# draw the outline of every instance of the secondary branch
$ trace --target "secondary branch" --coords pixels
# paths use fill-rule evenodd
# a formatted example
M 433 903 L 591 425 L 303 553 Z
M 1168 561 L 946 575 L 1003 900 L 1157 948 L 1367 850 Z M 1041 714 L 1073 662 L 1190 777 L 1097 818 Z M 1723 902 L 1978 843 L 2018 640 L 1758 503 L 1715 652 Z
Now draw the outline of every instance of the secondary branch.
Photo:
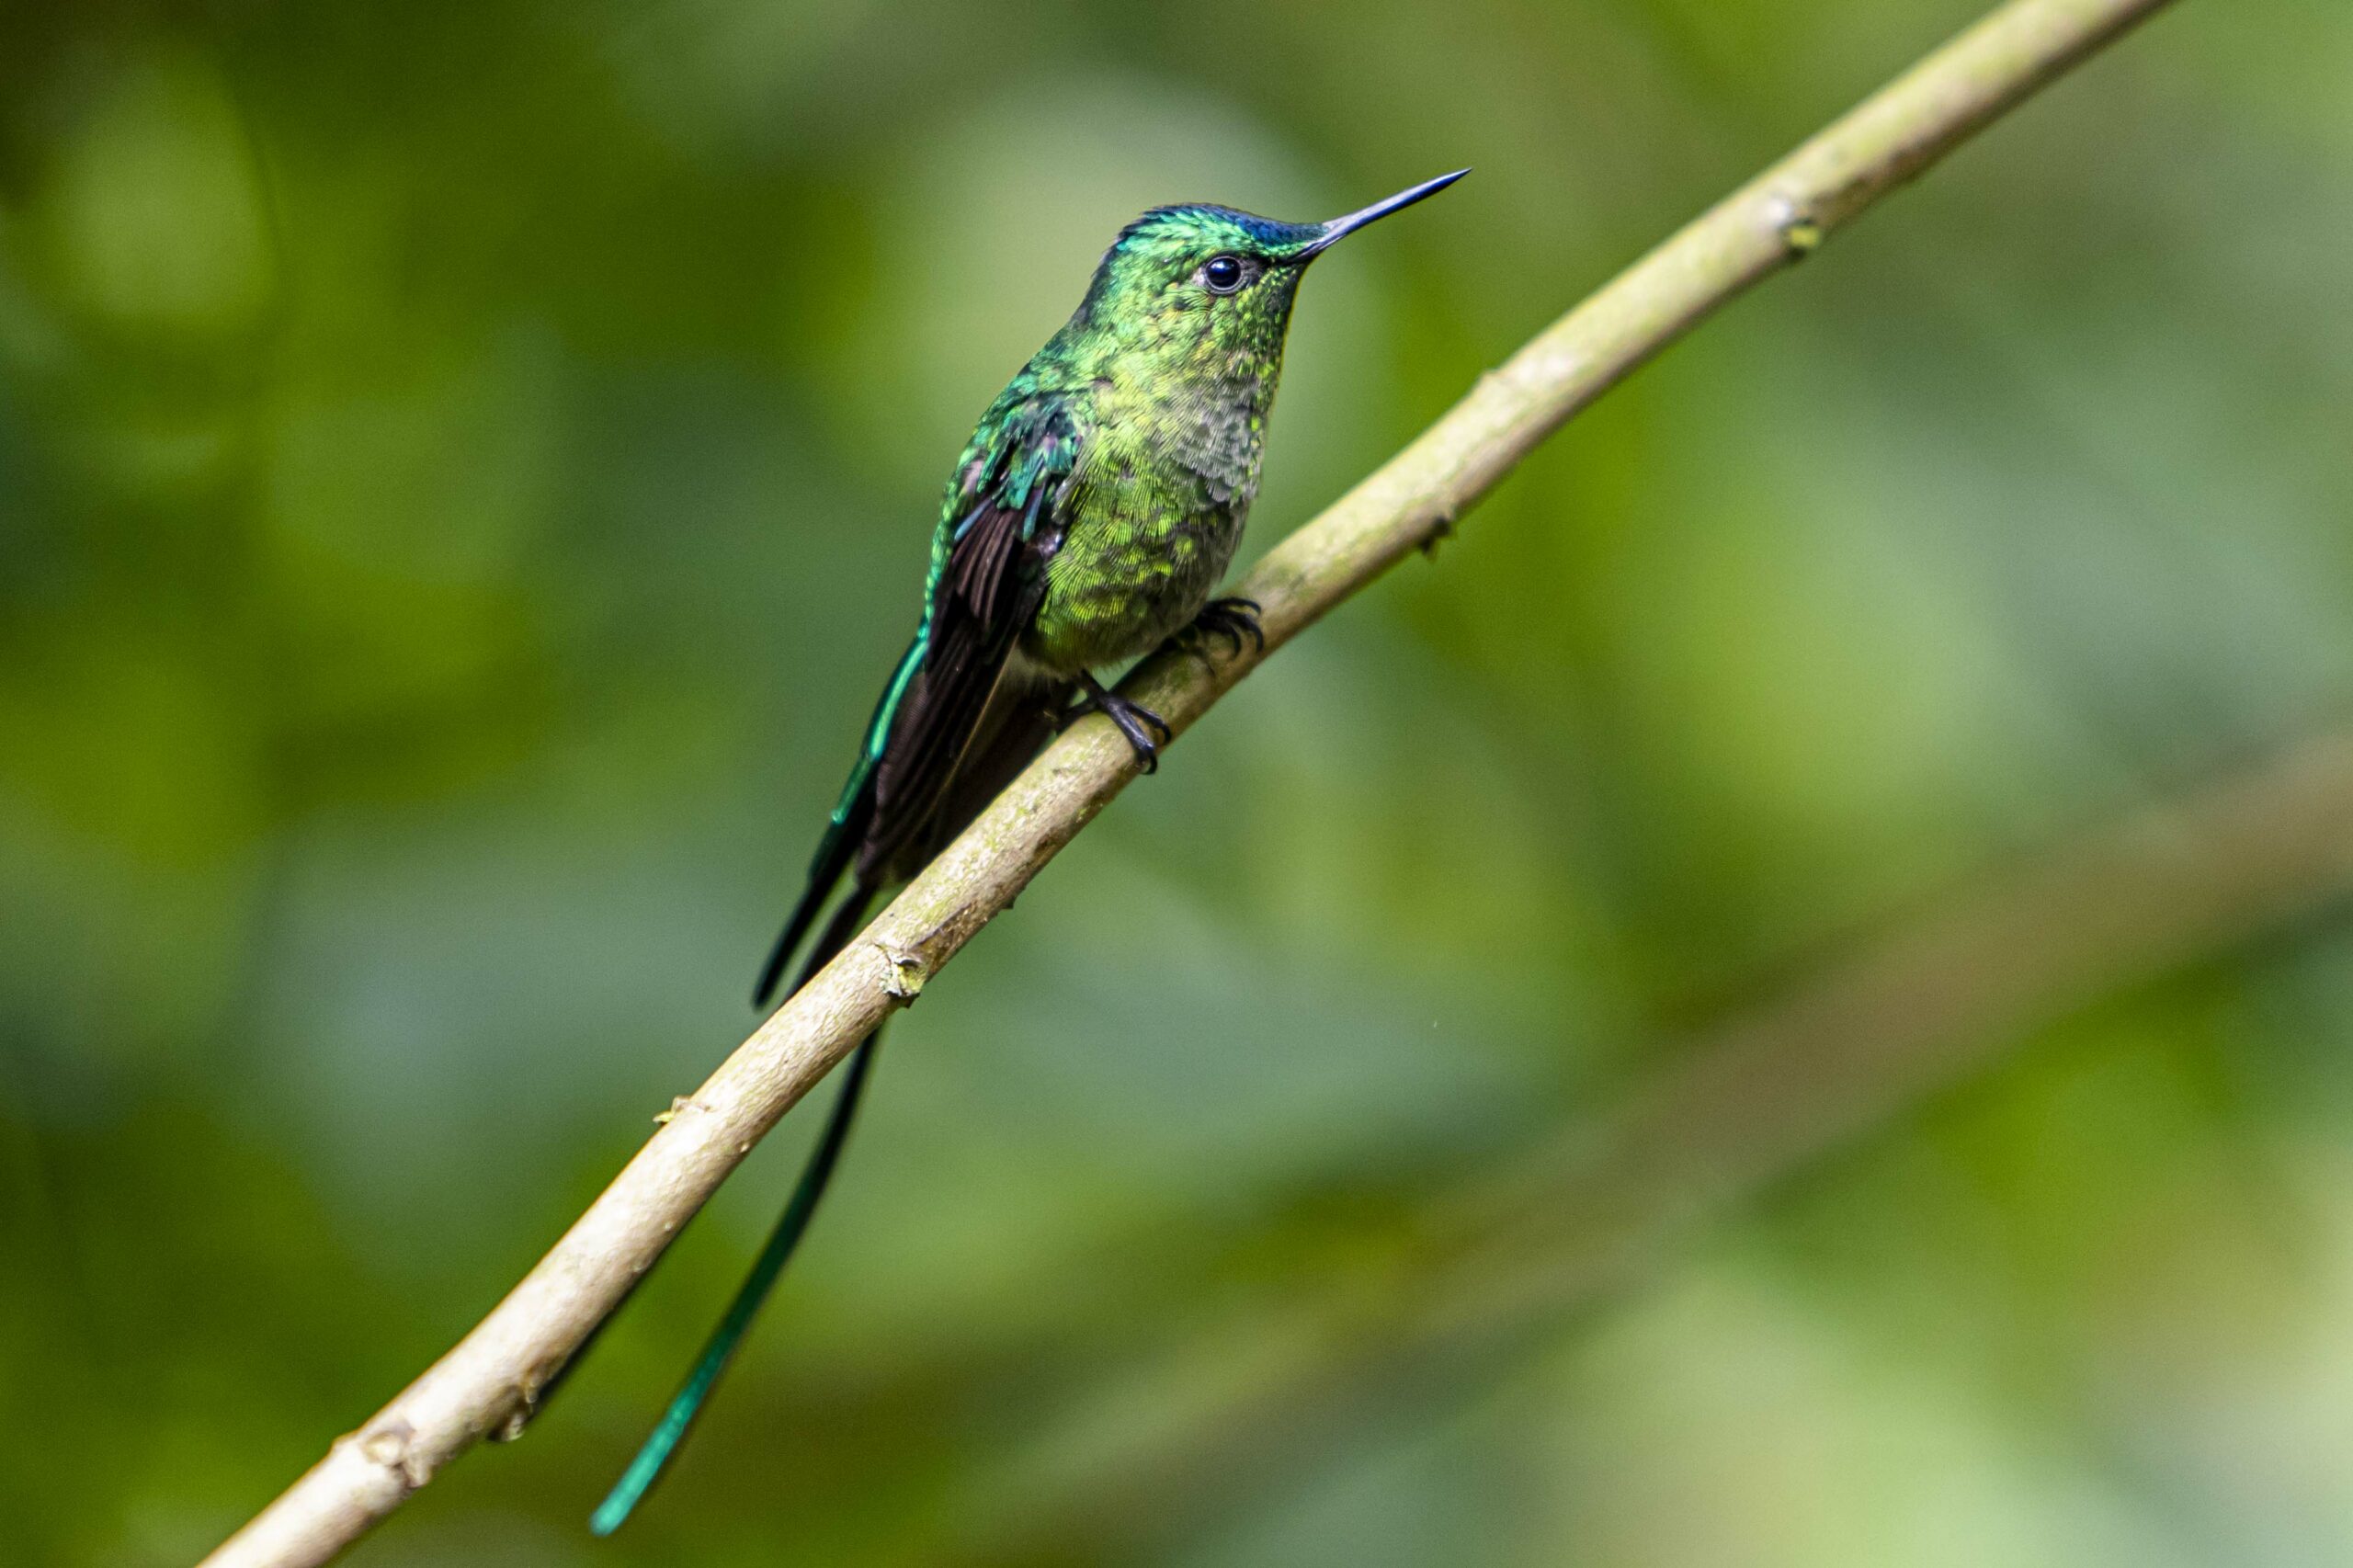
M 1084 1395 L 1000 1472 L 972 1488 L 948 1552 L 926 1540 L 926 1560 L 944 1568 L 1006 1568 L 1050 1558 L 1051 1544 L 1083 1540 L 1101 1561 L 1149 1561 L 1203 1517 L 1223 1517 L 1361 1432 L 1400 1386 L 1449 1393 L 1480 1381 L 1565 1317 L 1617 1300 L 1715 1220 L 1951 1087 L 1995 1067 L 2050 1022 L 2196 959 L 2262 940 L 2353 897 L 2353 733 L 2329 733 L 2184 797 L 2136 811 L 1941 897 L 1753 1009 L 1658 1051 L 1662 1063 L 1621 1096 L 1534 1147 L 1422 1202 L 1412 1225 L 1388 1223 L 1359 1244 L 1324 1250 L 1316 1277 Z

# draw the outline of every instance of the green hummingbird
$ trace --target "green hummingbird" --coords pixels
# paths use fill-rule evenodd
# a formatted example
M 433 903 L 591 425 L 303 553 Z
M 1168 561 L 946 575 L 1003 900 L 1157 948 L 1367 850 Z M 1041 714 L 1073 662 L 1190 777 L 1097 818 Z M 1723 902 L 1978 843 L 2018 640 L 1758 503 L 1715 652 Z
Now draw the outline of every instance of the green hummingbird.
M 1077 309 L 990 404 L 951 472 L 935 528 L 918 630 L 885 687 L 816 851 L 805 889 L 761 971 L 754 1004 L 764 1006 L 835 890 L 849 882 L 804 958 L 795 989 L 847 945 L 882 888 L 914 876 L 1074 716 L 1098 710 L 1118 727 L 1148 773 L 1170 732 L 1159 716 L 1108 689 L 1093 673 L 1152 652 L 1172 638 L 1262 641 L 1254 602 L 1211 597 L 1233 559 L 1258 486 L 1265 434 L 1297 289 L 1308 264 L 1349 233 L 1446 188 L 1465 170 L 1431 179 L 1350 214 L 1321 223 L 1283 223 L 1218 205 L 1156 207 L 1125 227 L 1102 258 Z M 606 1535 L 624 1522 L 687 1433 L 807 1226 L 836 1164 L 876 1050 L 873 1036 L 856 1048 L 821 1138 L 758 1260 L 656 1428 L 591 1520 Z

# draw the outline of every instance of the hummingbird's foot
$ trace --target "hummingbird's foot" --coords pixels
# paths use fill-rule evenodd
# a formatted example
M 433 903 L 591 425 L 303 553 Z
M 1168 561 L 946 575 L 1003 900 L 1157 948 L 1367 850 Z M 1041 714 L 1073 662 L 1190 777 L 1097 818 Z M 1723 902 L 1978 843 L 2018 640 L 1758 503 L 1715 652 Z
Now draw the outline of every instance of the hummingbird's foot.
M 1205 658 L 1200 646 L 1211 638 L 1222 639 L 1231 656 L 1239 656 L 1245 637 L 1259 653 L 1265 652 L 1266 641 L 1259 620 L 1261 607 L 1256 601 L 1244 597 L 1224 597 L 1209 601 L 1192 623 L 1177 634 L 1176 642 L 1188 652 Z
M 1086 695 L 1074 713 L 1083 713 L 1090 710 L 1103 713 L 1127 739 L 1147 775 L 1156 771 L 1158 746 L 1174 737 L 1170 727 L 1155 713 L 1107 689 L 1089 674 L 1082 674 L 1079 680 Z

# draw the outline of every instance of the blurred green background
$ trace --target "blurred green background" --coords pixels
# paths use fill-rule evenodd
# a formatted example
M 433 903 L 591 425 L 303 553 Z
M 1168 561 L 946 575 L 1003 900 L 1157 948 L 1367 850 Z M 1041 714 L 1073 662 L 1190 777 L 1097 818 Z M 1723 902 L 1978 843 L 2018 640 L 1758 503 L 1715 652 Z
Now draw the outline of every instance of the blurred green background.
M 582 1528 L 757 1244 L 814 1119 L 796 1116 L 724 1191 L 524 1442 L 468 1456 L 353 1556 L 359 1564 L 938 1563 L 1010 1538 L 1029 1563 L 2303 1566 L 2353 1559 L 2353 926 L 2310 919 L 2052 1023 L 1999 1070 L 1778 1188 L 1602 1314 L 1544 1325 L 1456 1376 L 1379 1380 L 1359 1420 L 1255 1454 L 1237 1483 L 1109 1535 L 1063 1524 L 1055 1466 L 1201 1393 L 1152 1382 L 1156 1355 L 1232 1332 L 1507 1153 L 1574 1119 L 1682 1028 L 1769 995 L 1813 953 L 1923 906 L 1957 879 L 2342 716 L 2353 693 L 2353 9 L 2297 0 L 2189 0 L 1617 392 L 1536 457 L 1427 564 L 1411 563 L 1283 654 L 1076 845 L 894 1031 L 842 1182 L 790 1283 L 671 1482 L 614 1542 Z M 66 1567 L 185 1563 L 225 1534 L 475 1321 L 749 1023 L 744 995 L 912 613 L 938 484 L 978 410 L 1074 303 L 1103 244 L 1144 205 L 1189 198 L 1318 218 L 1465 163 L 1471 180 L 1336 256 L 1303 291 L 1253 545 L 1297 525 L 1586 290 L 1972 16 L 1972 5 L 1819 0 L 1086 3 L 26 0 L 0 17 L 0 1561 Z

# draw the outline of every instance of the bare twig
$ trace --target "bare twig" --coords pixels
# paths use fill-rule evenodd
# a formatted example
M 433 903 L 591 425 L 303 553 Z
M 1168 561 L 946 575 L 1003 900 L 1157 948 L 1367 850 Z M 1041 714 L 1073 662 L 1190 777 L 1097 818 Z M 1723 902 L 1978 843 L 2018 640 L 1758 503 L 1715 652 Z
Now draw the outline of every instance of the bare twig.
M 739 1048 L 666 1123 L 544 1258 L 471 1334 L 208 1559 L 209 1568 L 278 1568 L 326 1562 L 481 1437 L 516 1428 L 545 1384 L 761 1136 L 852 1046 L 903 1005 L 1134 776 L 1132 754 L 1108 723 L 1088 720 L 1063 735 L 841 954 Z M 1268 554 L 1236 589 L 1261 604 L 1268 653 L 1454 521 L 1566 419 L 1721 305 L 1812 251 L 1833 231 L 2163 4 L 2165 0 L 2011 0 L 1692 223 L 1529 343 L 1413 444 Z M 1154 661 L 1131 676 L 1129 688 L 1182 732 L 1263 657 L 1244 655 L 1207 672 L 1192 660 Z

